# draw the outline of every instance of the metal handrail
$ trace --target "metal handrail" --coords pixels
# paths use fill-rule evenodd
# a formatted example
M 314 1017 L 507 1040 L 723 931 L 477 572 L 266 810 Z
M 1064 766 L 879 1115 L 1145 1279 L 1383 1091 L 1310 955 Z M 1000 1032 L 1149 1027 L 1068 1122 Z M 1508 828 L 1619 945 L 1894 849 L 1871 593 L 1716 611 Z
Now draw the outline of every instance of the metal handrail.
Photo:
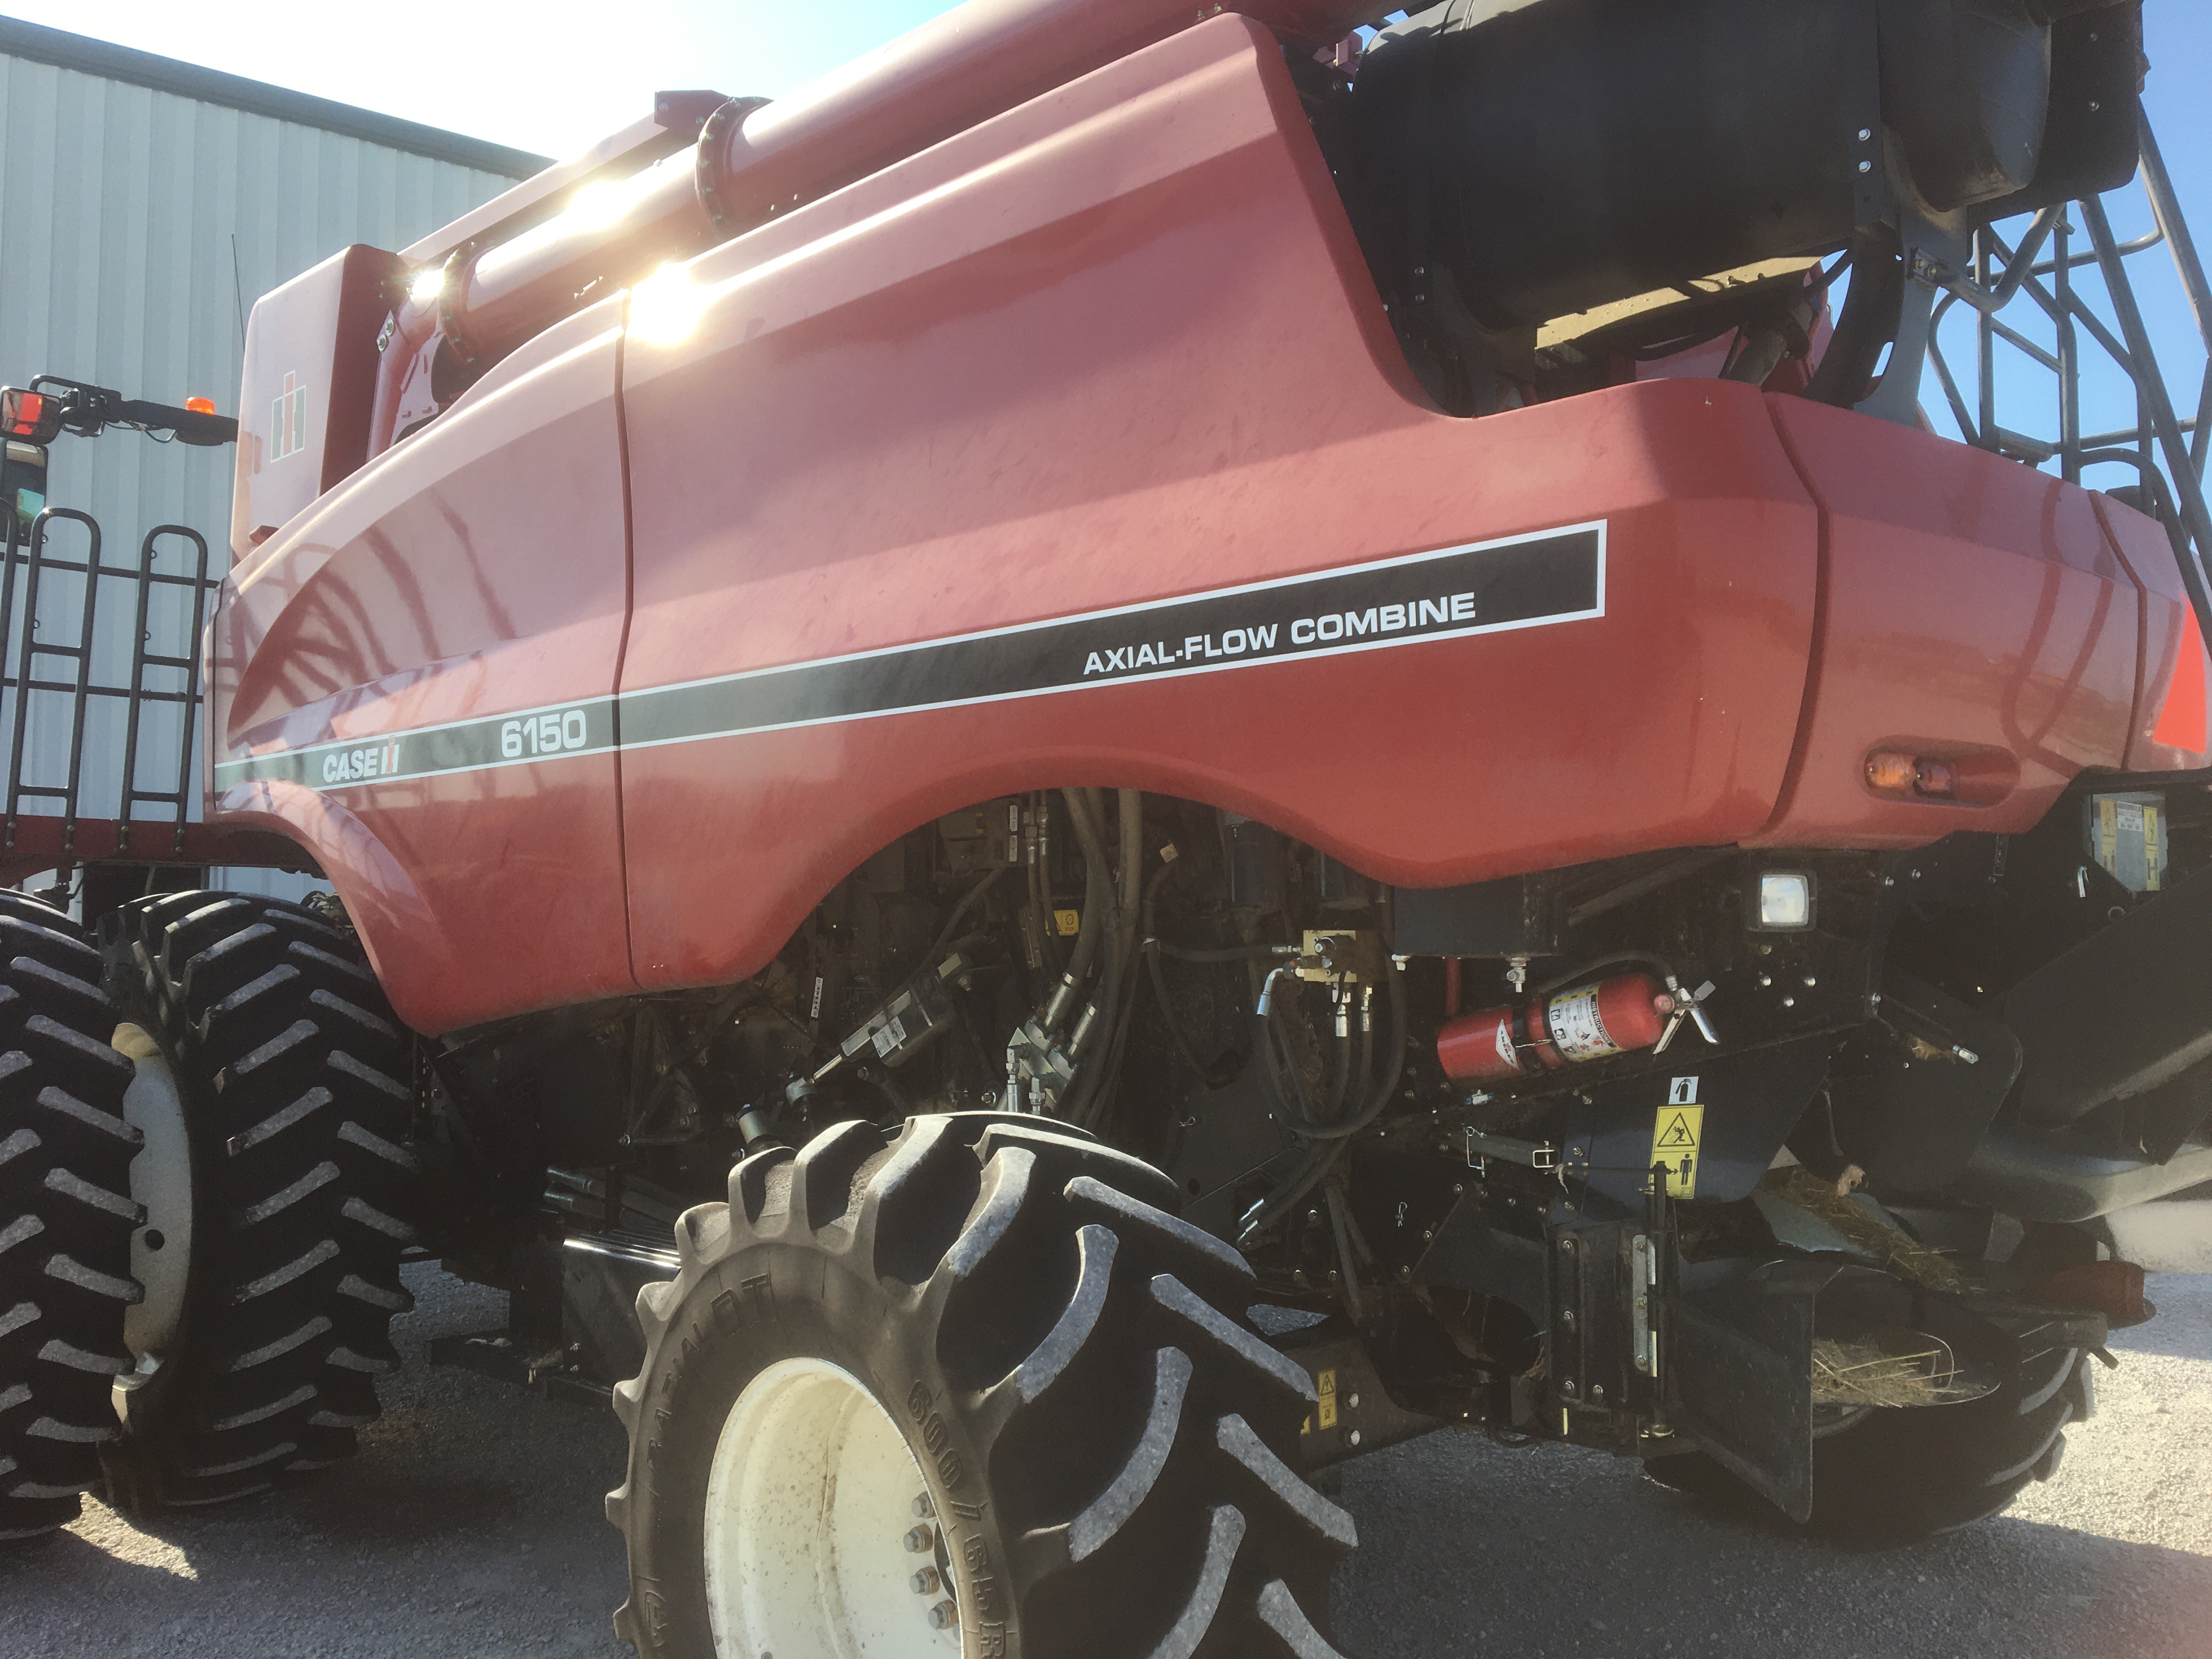
M 172 854 L 183 851 L 190 815 L 194 742 L 201 700 L 202 635 L 210 592 L 220 580 L 209 575 L 210 550 L 205 538 L 186 526 L 159 525 L 143 538 L 136 568 L 105 563 L 100 526 L 88 514 L 48 507 L 33 520 L 27 541 L 13 513 L 6 515 L 4 560 L 0 562 L 0 655 L 15 635 L 21 570 L 21 637 L 0 688 L 15 694 L 6 775 L 4 822 L 0 822 L 0 854 L 15 851 L 26 801 L 59 802 L 60 848 L 64 859 L 76 848 L 88 713 L 94 698 L 123 701 L 125 710 L 125 760 L 113 852 L 128 856 L 135 823 L 139 805 L 167 808 Z M 92 678 L 102 584 L 126 580 L 136 589 L 134 629 L 127 684 L 101 684 Z M 70 698 L 69 746 L 65 773 L 58 784 L 25 781 L 31 700 L 40 694 Z M 182 715 L 174 761 L 174 788 L 142 783 L 143 714 L 148 704 L 179 706 Z M 84 580 L 76 644 L 51 644 L 37 638 L 40 593 L 49 574 L 73 574 Z M 188 641 L 182 653 L 154 650 L 150 610 L 154 591 L 163 586 L 188 589 L 191 596 Z M 82 559 L 52 556 L 48 551 L 49 524 L 63 519 L 82 524 L 89 543 Z M 181 538 L 197 555 L 189 574 L 158 570 L 161 541 Z M 44 659 L 58 659 L 74 665 L 74 675 L 66 680 L 40 671 Z M 179 689 L 158 689 L 149 682 L 161 671 L 182 676 Z
M 1936 311 L 1926 351 L 1952 415 L 1968 443 L 2039 467 L 2055 460 L 2064 480 L 2077 483 L 2090 465 L 2127 465 L 2136 468 L 2148 501 L 2167 528 L 2180 577 L 2205 638 L 2212 641 L 2212 519 L 2203 489 L 2206 460 L 2212 449 L 2212 291 L 2147 117 L 2142 123 L 2139 179 L 2151 207 L 2155 228 L 2124 244 L 2115 237 L 2101 197 L 2089 197 L 2070 204 L 2088 235 L 2090 250 L 2075 252 L 2066 203 L 2042 210 L 2013 248 L 1990 227 L 1978 232 L 1971 276 L 1937 268 L 1923 277 L 1945 290 Z M 2196 415 L 2185 419 L 2175 410 L 2125 262 L 2160 246 L 2169 248 L 2209 359 Z M 2058 436 L 2055 441 L 2028 436 L 2000 423 L 1995 368 L 2000 344 L 2010 348 L 2057 377 Z M 2126 375 L 2136 393 L 2139 416 L 2133 429 L 2085 435 L 2081 428 L 2081 352 L 2093 344 Z M 1964 303 L 1976 312 L 1978 407 L 1972 407 L 1942 349 L 1940 325 L 1953 307 Z M 2055 331 L 2055 349 L 2047 349 L 1999 320 L 1998 313 L 2023 295 L 2045 314 Z M 2074 272 L 2093 265 L 2103 278 L 2112 320 L 2108 323 L 2074 284 Z

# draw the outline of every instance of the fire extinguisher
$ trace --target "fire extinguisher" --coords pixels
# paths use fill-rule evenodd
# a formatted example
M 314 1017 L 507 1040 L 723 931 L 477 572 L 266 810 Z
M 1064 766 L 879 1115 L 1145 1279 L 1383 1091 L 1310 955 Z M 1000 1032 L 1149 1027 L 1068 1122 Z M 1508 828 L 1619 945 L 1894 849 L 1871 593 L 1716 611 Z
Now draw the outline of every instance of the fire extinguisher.
M 1629 973 L 1519 1006 L 1492 1007 L 1449 1021 L 1437 1033 L 1437 1052 L 1443 1071 L 1455 1080 L 1510 1078 L 1595 1060 L 1658 1044 L 1679 1014 L 1695 1009 L 1691 995 L 1672 992 L 1646 973 Z

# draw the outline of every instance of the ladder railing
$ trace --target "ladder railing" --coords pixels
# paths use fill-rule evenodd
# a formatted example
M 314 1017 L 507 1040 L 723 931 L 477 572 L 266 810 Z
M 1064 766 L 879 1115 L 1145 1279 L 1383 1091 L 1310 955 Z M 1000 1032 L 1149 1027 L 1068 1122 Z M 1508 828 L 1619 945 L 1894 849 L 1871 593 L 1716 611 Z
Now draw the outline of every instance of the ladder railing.
M 158 525 L 142 539 L 136 568 L 104 562 L 100 526 L 88 514 L 50 507 L 39 514 L 25 533 L 13 514 L 6 514 L 4 566 L 0 566 L 0 651 L 15 641 L 0 689 L 14 695 L 0 855 L 14 854 L 26 817 L 60 817 L 58 851 L 64 862 L 77 851 L 88 717 L 96 698 L 125 705 L 124 753 L 112 855 L 131 857 L 135 828 L 167 822 L 169 854 L 184 852 L 192 796 L 193 755 L 200 701 L 201 638 L 210 588 L 209 545 L 199 532 L 179 525 Z M 135 590 L 133 628 L 125 682 L 113 684 L 94 678 L 103 591 L 117 581 Z M 58 780 L 27 778 L 33 739 L 52 720 L 33 720 L 33 702 L 67 708 L 67 755 Z M 147 781 L 143 743 L 147 708 L 159 704 L 179 708 L 178 741 L 160 773 Z M 189 629 L 181 649 L 155 649 L 154 595 L 164 586 L 188 592 Z M 42 639 L 41 598 L 51 596 L 57 574 L 81 579 L 76 627 Z M 82 558 L 58 556 L 50 549 L 52 526 L 65 521 L 82 526 L 88 543 Z M 165 541 L 182 539 L 190 570 L 157 569 Z M 25 813 L 26 803 L 56 803 L 58 812 Z M 136 810 L 144 805 L 165 809 L 158 818 L 141 819 Z M 151 684 L 156 674 L 181 677 L 169 686 Z
M 2212 641 L 2212 519 L 2204 492 L 2205 462 L 2212 447 L 2212 293 L 2148 120 L 2141 128 L 2141 165 L 2136 179 L 2148 199 L 2155 228 L 2125 243 L 2116 239 L 2104 198 L 2094 196 L 2044 210 L 2011 246 L 1993 226 L 1977 234 L 1973 270 L 1966 277 L 1940 271 L 1932 279 L 1947 292 L 1936 311 L 1927 353 L 1955 422 L 1967 442 L 2039 468 L 2056 460 L 2061 477 L 2079 483 L 2090 468 L 2120 465 L 2133 471 L 2136 502 L 2164 525 L 2203 635 Z M 2177 411 L 2146 324 L 2128 262 L 2162 246 L 2170 252 L 2208 358 L 2194 416 Z M 2043 368 L 2056 380 L 2056 438 L 2033 436 L 2002 419 L 1997 363 L 2003 347 Z M 2092 347 L 2121 371 L 2136 392 L 2136 411 L 2133 427 L 2084 434 L 2081 390 L 2084 352 Z M 1971 405 L 1942 348 L 1942 323 L 1962 303 L 1975 311 L 1976 396 Z M 2042 313 L 2054 343 L 2047 348 L 2000 319 L 2021 297 Z M 2110 315 L 2101 314 L 2075 275 L 2093 267 L 2101 277 Z

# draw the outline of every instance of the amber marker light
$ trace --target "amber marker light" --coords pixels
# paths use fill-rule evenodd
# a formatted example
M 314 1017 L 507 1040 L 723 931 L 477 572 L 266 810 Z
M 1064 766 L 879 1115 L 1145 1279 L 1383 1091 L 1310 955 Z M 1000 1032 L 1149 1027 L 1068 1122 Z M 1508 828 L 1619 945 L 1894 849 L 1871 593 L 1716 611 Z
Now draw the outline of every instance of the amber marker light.
M 212 416 L 218 412 L 215 400 L 204 397 L 190 397 L 185 401 L 184 406 L 188 412 Z
M 1875 750 L 1867 756 L 1863 772 L 1869 787 L 1878 793 L 1911 799 L 1954 799 L 1958 797 L 1959 772 L 1953 762 L 1889 750 Z

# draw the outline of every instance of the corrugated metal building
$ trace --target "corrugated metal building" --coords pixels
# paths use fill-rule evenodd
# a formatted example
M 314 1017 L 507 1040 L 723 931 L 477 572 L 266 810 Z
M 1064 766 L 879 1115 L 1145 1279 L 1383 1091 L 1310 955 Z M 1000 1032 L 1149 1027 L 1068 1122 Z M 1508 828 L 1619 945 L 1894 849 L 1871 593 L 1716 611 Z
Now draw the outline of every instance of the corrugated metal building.
M 0 382 L 18 386 L 46 372 L 172 405 L 198 395 L 235 414 L 246 316 L 257 297 L 352 242 L 398 250 L 548 164 L 539 156 L 56 30 L 0 17 Z M 207 537 L 216 574 L 227 565 L 234 450 L 191 448 L 113 431 L 96 441 L 64 435 L 52 447 L 47 501 L 92 514 L 106 532 L 105 563 L 137 562 L 140 537 L 160 523 L 186 524 Z M 88 726 L 81 814 L 112 817 L 122 767 L 122 711 L 112 700 L 96 700 Z M 65 768 L 68 698 L 34 696 L 24 746 L 27 778 L 52 779 Z M 122 583 L 101 592 L 96 679 L 125 676 L 132 623 Z M 52 581 L 40 605 L 40 640 L 53 639 L 81 601 L 74 578 Z M 158 775 L 178 747 L 173 710 L 159 710 L 141 745 L 142 764 Z M 167 591 L 154 621 L 159 649 L 188 632 L 181 591 Z M 55 553 L 81 558 L 82 532 L 72 524 L 54 529 Z M 0 745 L 13 740 L 14 693 L 0 707 Z M 180 542 L 165 544 L 160 563 L 179 569 L 188 556 Z M 15 674 L 21 619 L 8 643 L 7 673 Z M 224 884 L 263 886 L 249 876 Z

